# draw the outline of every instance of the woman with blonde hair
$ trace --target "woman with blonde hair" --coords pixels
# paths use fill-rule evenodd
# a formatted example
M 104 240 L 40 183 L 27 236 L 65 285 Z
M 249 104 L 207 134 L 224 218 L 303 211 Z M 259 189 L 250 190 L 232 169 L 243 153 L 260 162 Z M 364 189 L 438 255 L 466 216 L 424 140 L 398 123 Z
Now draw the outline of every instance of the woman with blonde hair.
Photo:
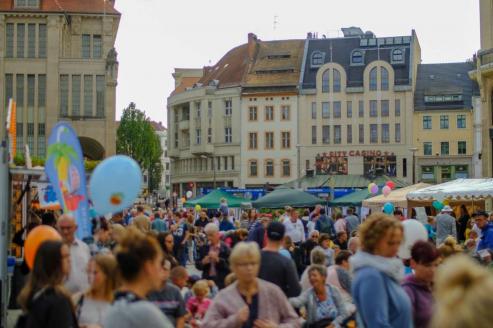
M 493 276 L 490 271 L 476 263 L 471 259 L 464 255 L 458 255 L 446 260 L 442 266 L 438 268 L 435 281 L 435 296 L 436 302 L 431 327 L 434 328 L 464 328 L 491 327 L 493 320 L 493 296 Z
M 409 328 L 413 327 L 411 303 L 408 296 L 400 285 L 400 283 L 404 276 L 404 267 L 401 259 L 396 257 L 403 238 L 403 227 L 399 220 L 382 213 L 376 213 L 369 216 L 359 227 L 359 232 L 362 249 L 350 258 L 350 262 L 354 275 L 352 290 L 353 299 L 357 307 L 360 321 L 357 325 L 369 328 L 389 327 L 398 328 Z
M 236 276 L 237 281 L 220 291 L 215 298 L 204 319 L 202 327 L 226 328 L 231 327 L 261 327 L 265 328 L 284 327 L 300 327 L 300 321 L 281 289 L 275 285 L 261 279 L 257 278 L 260 266 L 260 251 L 258 245 L 253 242 L 241 242 L 232 250 L 229 261 L 232 269 Z
M 451 256 L 462 252 L 463 250 L 460 245 L 458 245 L 456 240 L 453 236 L 448 236 L 438 248 L 438 252 L 439 252 L 441 257 L 443 258 L 447 258 Z

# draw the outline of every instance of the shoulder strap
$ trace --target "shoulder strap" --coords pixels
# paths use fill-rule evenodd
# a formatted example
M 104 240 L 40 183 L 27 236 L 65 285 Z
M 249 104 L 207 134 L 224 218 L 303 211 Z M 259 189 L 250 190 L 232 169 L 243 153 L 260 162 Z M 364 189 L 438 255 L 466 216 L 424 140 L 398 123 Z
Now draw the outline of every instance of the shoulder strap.
M 77 301 L 75 314 L 77 319 L 80 319 L 80 315 L 81 315 L 82 308 L 84 301 L 84 294 L 82 293 L 78 301 Z

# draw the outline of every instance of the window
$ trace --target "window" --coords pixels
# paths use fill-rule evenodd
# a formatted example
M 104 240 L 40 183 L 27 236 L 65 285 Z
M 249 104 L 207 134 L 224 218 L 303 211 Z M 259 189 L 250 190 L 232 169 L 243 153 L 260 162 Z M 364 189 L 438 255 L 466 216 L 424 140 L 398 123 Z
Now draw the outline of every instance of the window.
M 27 37 L 28 45 L 28 52 L 27 57 L 30 58 L 35 58 L 36 56 L 36 24 L 28 24 L 28 33 Z
M 249 134 L 249 149 L 257 149 L 258 147 L 257 140 L 257 136 L 258 136 L 256 132 L 252 132 L 250 133 Z
M 466 128 L 466 115 L 460 114 L 461 115 L 457 115 L 457 128 Z
M 200 145 L 201 143 L 201 129 L 197 129 L 195 130 L 196 134 L 196 145 Z
M 317 107 L 316 102 L 312 102 L 311 107 L 311 115 L 312 119 L 316 119 L 317 117 Z
M 335 101 L 333 104 L 334 118 L 341 118 L 341 102 L 339 101 Z
M 449 142 L 441 142 L 441 155 L 449 155 Z
M 207 114 L 209 119 L 210 120 L 212 116 L 212 102 L 210 101 L 208 101 L 208 110 Z
M 17 144 L 16 148 L 17 152 L 22 154 L 24 151 L 24 139 L 23 130 L 24 124 L 21 122 L 17 122 L 16 125 L 16 140 Z
M 274 175 L 274 161 L 272 160 L 266 160 L 265 163 L 265 176 L 268 177 L 273 177 Z
M 347 125 L 347 143 L 350 144 L 352 143 L 352 125 Z
M 286 105 L 282 105 L 284 106 L 281 106 L 281 120 L 290 120 L 290 106 Z
M 39 123 L 38 126 L 38 134 L 37 139 L 38 143 L 37 150 L 37 156 L 42 157 L 44 157 L 46 152 L 46 148 L 45 131 L 45 124 L 43 123 Z
M 378 143 L 378 128 L 377 124 L 370 124 L 370 143 Z
M 292 148 L 290 146 L 290 132 L 281 132 L 281 139 L 282 143 L 281 144 L 281 148 L 286 149 Z
M 91 75 L 84 75 L 84 116 L 88 117 L 93 116 L 93 76 Z
M 352 52 L 351 57 L 351 64 L 363 64 L 363 55 L 362 51 L 358 50 L 356 50 Z
M 424 142 L 423 145 L 423 153 L 425 156 L 429 156 L 432 155 L 432 142 Z
M 370 91 L 374 91 L 377 90 L 377 67 L 375 67 L 370 70 L 369 79 L 370 79 L 369 84 L 369 89 Z
M 212 128 L 208 128 L 207 136 L 207 140 L 208 144 L 212 143 Z
M 449 166 L 442 166 L 440 167 L 441 171 L 441 176 L 442 180 L 450 180 L 451 178 L 451 167 Z
M 46 58 L 47 37 L 47 25 L 45 24 L 39 24 L 38 27 L 38 57 L 41 58 Z
M 196 116 L 196 118 L 200 120 L 201 118 L 201 102 L 199 101 L 197 102 L 195 102 Z
M 289 177 L 291 175 L 290 170 L 290 160 L 282 160 L 282 176 L 285 177 Z
M 311 62 L 311 66 L 314 67 L 318 67 L 323 65 L 324 61 L 324 55 L 322 52 L 316 51 L 312 53 Z
M 224 170 L 228 170 L 228 156 L 224 156 L 223 158 L 224 164 Z
M 105 76 L 103 75 L 97 75 L 96 78 L 96 116 L 101 118 L 106 116 L 105 115 Z
M 365 117 L 364 116 L 364 101 L 362 100 L 360 100 L 358 104 L 358 116 L 361 118 Z
M 102 36 L 100 35 L 93 35 L 93 58 L 101 58 L 102 56 Z
M 249 109 L 249 121 L 257 121 L 257 107 L 255 106 L 250 106 Z
M 24 47 L 25 39 L 25 24 L 17 24 L 17 56 L 18 58 L 22 58 L 24 57 L 25 45 Z
M 35 99 L 35 75 L 28 75 L 27 78 L 27 104 L 30 109 L 29 114 L 28 114 L 30 118 L 34 118 L 32 116 L 32 108 L 34 107 Z
M 7 106 L 10 99 L 13 98 L 13 75 L 11 74 L 6 74 L 5 77 L 5 106 Z
M 341 144 L 341 126 L 339 125 L 335 125 L 334 128 L 334 144 Z
M 265 121 L 272 121 L 274 118 L 274 107 L 272 106 L 266 106 L 265 109 Z
M 352 103 L 351 101 L 347 101 L 347 108 L 346 117 L 348 118 L 352 118 Z
M 341 77 L 340 72 L 336 69 L 334 69 L 333 72 L 333 92 L 336 93 L 341 91 Z
M 329 102 L 322 102 L 322 118 L 326 119 L 330 118 L 330 111 Z
M 225 127 L 225 143 L 232 143 L 232 129 L 231 127 L 227 127 L 226 129 Z
M 27 143 L 31 152 L 34 152 L 34 123 L 28 123 L 27 126 Z
M 364 139 L 365 141 L 364 134 L 364 126 L 363 124 L 359 124 L 359 134 L 358 139 L 359 137 L 359 142 L 360 144 L 364 144 Z
M 231 116 L 232 114 L 232 100 L 226 100 L 225 103 L 225 116 Z
M 423 129 L 432 129 L 432 120 L 431 116 L 423 116 Z
M 74 116 L 80 116 L 81 90 L 81 75 L 72 75 L 72 111 L 71 115 Z
M 385 91 L 389 90 L 389 74 L 387 69 L 383 67 L 381 67 L 381 90 Z
M 389 132 L 389 124 L 382 124 L 382 143 L 389 143 L 390 139 Z
M 231 156 L 231 170 L 235 170 L 235 157 L 233 156 Z
M 322 143 L 325 144 L 330 144 L 330 126 L 326 125 L 323 125 L 322 128 Z
M 394 49 L 392 52 L 391 62 L 394 64 L 397 63 L 404 63 L 404 53 L 402 49 Z
M 405 158 L 403 158 L 402 163 L 403 163 L 402 168 L 403 166 L 403 176 L 404 178 L 407 177 L 407 159 Z
M 313 125 L 311 131 L 311 142 L 313 145 L 317 144 L 317 126 Z
M 266 132 L 265 135 L 265 149 L 273 149 L 274 147 L 274 133 L 272 132 Z
M 400 123 L 396 123 L 395 126 L 395 141 L 396 143 L 400 143 L 401 141 L 401 127 Z
M 396 99 L 395 102 L 395 117 L 400 117 L 401 110 L 400 106 L 401 104 L 399 99 Z
M 377 107 L 377 101 L 375 100 L 370 100 L 370 117 L 376 117 L 378 116 Z
M 328 93 L 329 91 L 329 78 L 330 70 L 328 69 L 323 73 L 322 78 L 322 92 L 324 93 Z
M 38 107 L 41 108 L 45 107 L 46 105 L 46 75 L 38 75 Z M 38 120 L 42 119 L 38 117 Z
M 87 59 L 89 59 L 91 54 L 91 45 L 90 47 L 91 40 L 91 35 L 87 34 L 83 34 L 82 37 L 82 58 Z
M 16 101 L 18 110 L 17 113 L 22 114 L 22 110 L 21 109 L 24 105 L 24 75 L 22 74 L 17 74 L 16 77 Z
M 60 114 L 63 118 L 63 116 L 68 116 L 68 95 L 69 89 L 68 82 L 69 76 L 67 75 L 60 75 Z
M 458 154 L 461 155 L 465 155 L 467 151 L 466 150 L 466 141 L 458 141 Z
M 441 115 L 440 118 L 440 129 L 448 129 L 449 127 L 449 119 L 448 115 Z
M 179 142 L 178 133 L 176 132 L 174 136 L 174 144 L 175 148 L 178 148 L 179 146 Z
M 39 8 L 39 0 L 15 0 L 15 7 L 18 8 Z
M 4 55 L 8 58 L 10 58 L 14 57 L 14 24 L 12 23 L 7 23 L 6 26 L 6 55 Z
M 249 163 L 249 176 L 253 177 L 257 177 L 258 175 L 258 169 L 257 160 L 250 160 Z

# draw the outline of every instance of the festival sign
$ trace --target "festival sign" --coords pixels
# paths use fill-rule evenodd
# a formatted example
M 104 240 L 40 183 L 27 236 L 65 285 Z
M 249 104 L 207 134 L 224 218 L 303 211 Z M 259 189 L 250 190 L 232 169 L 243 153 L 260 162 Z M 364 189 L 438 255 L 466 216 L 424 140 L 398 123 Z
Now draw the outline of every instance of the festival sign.
M 89 208 L 86 187 L 86 181 L 83 157 L 78 137 L 70 125 L 62 122 L 55 125 L 52 130 L 48 142 L 47 158 L 45 165 L 45 171 L 54 189 L 61 207 L 64 213 L 71 215 L 75 218 L 78 226 L 77 237 L 82 239 L 91 235 L 91 225 L 89 217 Z

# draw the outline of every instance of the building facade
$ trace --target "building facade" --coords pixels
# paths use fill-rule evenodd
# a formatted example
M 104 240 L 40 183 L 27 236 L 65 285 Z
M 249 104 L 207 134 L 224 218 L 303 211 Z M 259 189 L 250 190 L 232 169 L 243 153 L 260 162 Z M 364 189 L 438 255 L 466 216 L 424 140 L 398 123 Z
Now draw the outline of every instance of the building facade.
M 162 151 L 161 159 L 161 163 L 163 168 L 161 180 L 158 192 L 159 196 L 166 198 L 170 197 L 171 181 L 170 160 L 168 156 L 168 143 L 167 138 L 168 132 L 166 128 L 162 124 L 162 122 L 151 121 L 151 124 L 159 138 Z
M 28 145 L 33 156 L 45 157 L 46 153 L 46 143 L 52 127 L 59 121 L 68 121 L 74 128 L 79 136 L 84 156 L 90 159 L 98 160 L 115 153 L 116 141 L 115 112 L 116 89 L 118 74 L 117 54 L 114 47 L 121 14 L 114 9 L 114 1 L 106 1 L 88 0 L 84 1 L 28 0 L 14 0 L 0 2 L 0 102 L 2 106 L 2 122 L 6 117 L 5 107 L 11 97 L 17 104 L 17 150 L 23 153 L 24 145 Z M 0 133 L 4 133 L 2 124 Z
M 343 29 L 344 37 L 332 39 L 318 39 L 309 33 L 306 43 L 300 85 L 299 117 L 298 130 L 301 147 L 300 152 L 300 176 L 304 175 L 304 170 L 313 170 L 318 174 L 364 175 L 370 177 L 385 175 L 412 181 L 412 152 L 413 142 L 412 135 L 413 101 L 417 67 L 421 60 L 421 52 L 417 37 L 414 31 L 409 36 L 386 37 L 378 38 L 371 32 L 363 33 L 360 28 Z
M 440 183 L 459 178 L 481 177 L 481 164 L 479 158 L 481 151 L 481 144 L 477 145 L 475 133 L 481 134 L 475 131 L 475 126 L 481 123 L 474 107 L 479 91 L 476 83 L 469 78 L 468 72 L 473 69 L 473 63 L 449 63 L 445 64 L 421 64 L 418 68 L 418 77 L 414 101 L 415 106 L 414 119 L 414 140 L 418 181 L 430 183 Z

